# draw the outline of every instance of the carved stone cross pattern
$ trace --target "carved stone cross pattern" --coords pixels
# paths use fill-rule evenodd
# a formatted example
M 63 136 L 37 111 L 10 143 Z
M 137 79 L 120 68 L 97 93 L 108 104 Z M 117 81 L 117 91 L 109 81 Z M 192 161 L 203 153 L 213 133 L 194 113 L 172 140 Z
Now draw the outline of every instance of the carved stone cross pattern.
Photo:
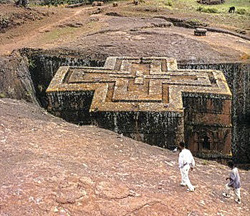
M 163 111 L 182 112 L 183 108 L 182 92 L 212 94 L 221 94 L 231 96 L 231 94 L 223 74 L 219 71 L 196 71 L 178 70 L 176 60 L 165 58 L 131 58 L 125 57 L 121 58 L 115 57 L 109 57 L 103 67 L 96 68 L 90 67 L 60 67 L 46 92 L 71 91 L 94 91 L 94 97 L 90 108 L 90 112 L 95 111 L 154 111 Z
M 210 151 L 216 151 L 227 155 L 230 151 L 231 139 L 231 93 L 226 80 L 222 72 L 214 70 L 181 70 L 177 68 L 177 64 L 175 59 L 160 57 L 132 58 L 133 57 L 109 57 L 106 61 L 104 67 L 72 67 L 68 66 L 60 67 L 51 82 L 47 90 L 49 101 L 49 110 L 56 115 L 61 116 L 69 121 L 95 124 L 142 141 L 165 147 L 172 147 L 180 141 L 185 139 L 188 144 L 190 149 L 195 153 Z

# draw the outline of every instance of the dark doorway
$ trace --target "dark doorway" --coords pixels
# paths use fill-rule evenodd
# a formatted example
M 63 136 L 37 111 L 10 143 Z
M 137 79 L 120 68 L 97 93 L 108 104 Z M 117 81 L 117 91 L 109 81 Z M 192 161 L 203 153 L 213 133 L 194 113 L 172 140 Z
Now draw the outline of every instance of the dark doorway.
M 210 150 L 210 140 L 208 136 L 204 136 L 203 138 L 203 142 L 202 145 L 203 149 L 207 149 Z

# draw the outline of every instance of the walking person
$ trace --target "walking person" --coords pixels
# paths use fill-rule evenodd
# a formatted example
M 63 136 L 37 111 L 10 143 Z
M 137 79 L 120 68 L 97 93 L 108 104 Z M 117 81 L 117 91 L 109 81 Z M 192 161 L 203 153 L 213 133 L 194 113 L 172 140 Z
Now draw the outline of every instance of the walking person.
M 178 162 L 179 162 L 179 166 L 182 180 L 180 185 L 182 186 L 186 186 L 189 188 L 187 189 L 189 192 L 193 192 L 195 188 L 194 187 L 191 183 L 188 175 L 190 168 L 192 171 L 195 166 L 195 162 L 192 154 L 189 150 L 185 148 L 185 144 L 184 142 L 180 142 L 179 145 L 179 150 L 180 150 Z
M 240 189 L 241 187 L 240 177 L 239 174 L 238 169 L 231 160 L 230 162 L 229 160 L 228 165 L 231 169 L 232 169 L 230 173 L 229 177 L 226 178 L 226 180 L 231 180 L 225 186 L 225 191 L 222 195 L 227 198 L 231 197 L 230 196 L 230 191 L 233 190 L 235 194 L 236 197 L 235 202 L 239 204 L 241 203 Z

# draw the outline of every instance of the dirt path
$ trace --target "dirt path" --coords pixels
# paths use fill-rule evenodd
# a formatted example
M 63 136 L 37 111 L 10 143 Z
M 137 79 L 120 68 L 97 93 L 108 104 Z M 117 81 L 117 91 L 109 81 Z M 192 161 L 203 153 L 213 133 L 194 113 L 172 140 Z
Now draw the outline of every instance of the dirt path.
M 9 54 L 12 50 L 21 48 L 26 47 L 39 47 L 44 48 L 45 44 L 41 43 L 40 38 L 45 34 L 52 31 L 57 28 L 61 25 L 61 26 L 66 23 L 72 22 L 74 20 L 83 20 L 87 18 L 88 13 L 91 8 L 87 7 L 83 7 L 79 8 L 70 9 L 62 8 L 58 9 L 54 7 L 52 11 L 50 8 L 41 10 L 46 12 L 51 15 L 41 20 L 34 21 L 30 21 L 24 24 L 13 29 L 8 30 L 6 33 L 1 33 L 0 48 L 0 54 Z M 50 44 L 49 48 L 53 48 L 53 45 Z M 68 38 L 69 41 L 73 38 Z

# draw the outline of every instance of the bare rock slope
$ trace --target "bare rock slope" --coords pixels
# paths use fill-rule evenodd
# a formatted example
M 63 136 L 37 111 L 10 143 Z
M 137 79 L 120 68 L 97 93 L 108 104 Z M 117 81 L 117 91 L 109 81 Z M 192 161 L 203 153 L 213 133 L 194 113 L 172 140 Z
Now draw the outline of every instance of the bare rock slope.
M 28 59 L 20 55 L 21 54 L 17 51 L 13 51 L 11 55 L 7 56 L 0 56 L 0 97 L 5 97 L 19 99 L 23 99 L 27 101 L 37 103 L 32 79 L 30 74 L 29 67 L 29 63 Z
M 0 183 L 0 215 L 9 215 L 13 216 L 22 215 L 74 215 L 106 216 L 139 215 L 143 216 L 162 215 L 248 215 L 250 208 L 250 172 L 242 170 L 240 172 L 243 184 L 242 189 L 242 204 L 236 204 L 232 198 L 226 199 L 221 196 L 226 177 L 229 171 L 228 167 L 213 162 L 196 159 L 197 164 L 196 169 L 189 175 L 196 188 L 195 192 L 191 193 L 187 192 L 185 188 L 179 186 L 180 176 L 177 164 L 177 153 L 135 141 L 112 132 L 92 126 L 79 126 L 68 123 L 52 116 L 37 106 L 20 101 L 8 99 L 0 99 Z
M 193 20 L 199 20 L 191 11 L 187 19 L 185 14 L 180 15 L 176 12 L 169 17 L 170 11 L 163 10 L 156 12 L 144 11 L 144 6 L 133 7 L 129 2 L 124 2 L 114 9 L 113 4 L 105 4 L 100 11 L 97 7 L 87 6 L 76 8 L 48 7 L 33 7 L 28 10 L 20 10 L 15 7 L 8 5 L 0 5 L 0 10 L 3 17 L 10 17 L 6 21 L 10 22 L 0 37 L 0 55 L 8 55 L 14 50 L 27 47 L 36 49 L 40 48 L 49 50 L 54 49 L 66 52 L 77 52 L 92 59 L 99 59 L 104 60 L 109 56 L 161 56 L 174 57 L 179 61 L 183 61 L 205 63 L 245 61 L 249 61 L 250 40 L 223 33 L 213 32 L 209 31 L 206 37 L 200 37 L 194 36 L 194 29 L 173 26 L 174 20 L 175 22 L 184 20 L 191 27 L 200 26 Z M 26 20 L 18 24 L 14 24 L 16 20 L 11 19 L 12 16 L 16 17 L 35 17 Z M 205 20 L 214 20 L 205 15 Z M 234 19 L 231 17 L 228 22 L 234 23 Z M 146 12 L 141 14 L 140 10 Z M 127 14 L 128 9 L 131 13 Z M 31 14 L 37 14 L 37 16 Z

